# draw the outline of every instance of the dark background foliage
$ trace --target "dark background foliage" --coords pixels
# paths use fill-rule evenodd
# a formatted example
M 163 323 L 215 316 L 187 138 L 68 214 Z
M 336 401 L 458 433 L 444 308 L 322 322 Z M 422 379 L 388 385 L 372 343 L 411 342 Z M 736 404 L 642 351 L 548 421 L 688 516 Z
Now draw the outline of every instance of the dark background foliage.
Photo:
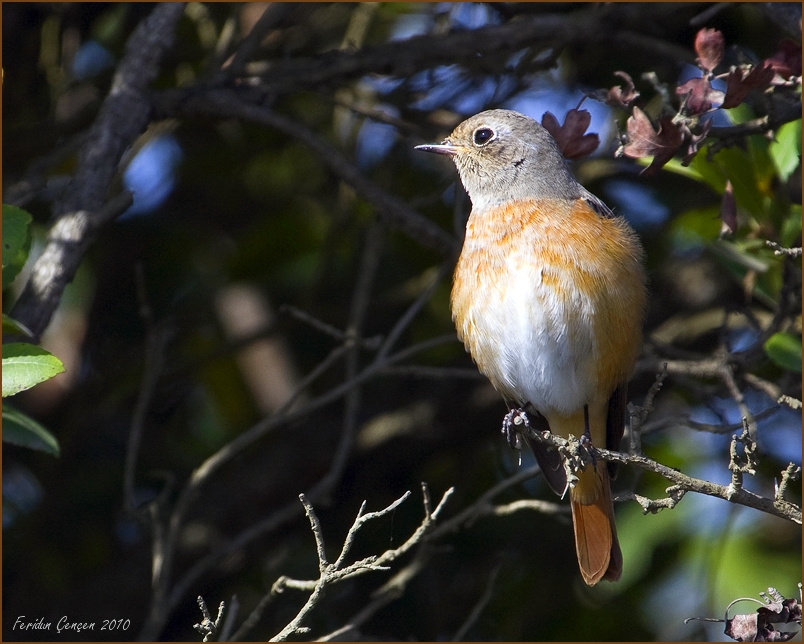
M 198 594 L 212 607 L 237 596 L 236 630 L 280 577 L 317 578 L 316 545 L 297 496 L 304 491 L 316 509 L 332 562 L 363 501 L 376 512 L 411 489 L 412 498 L 360 531 L 349 561 L 401 546 L 423 519 L 420 482 L 428 484 L 434 504 L 454 486 L 439 520 L 451 519 L 521 467 L 498 432 L 505 408 L 456 340 L 448 306 L 450 265 L 469 206 L 450 163 L 414 152 L 413 145 L 441 140 L 460 120 L 485 108 L 513 107 L 539 120 L 548 109 L 561 124 L 584 95 L 624 84 L 616 71 L 629 73 L 641 95 L 636 102 L 654 122 L 680 104 L 674 88 L 696 72 L 695 36 L 703 26 L 721 31 L 727 46 L 718 73 L 773 57 L 790 41 L 799 58 L 788 87 L 761 86 L 730 114 L 714 113 L 715 129 L 771 115 L 765 129 L 709 139 L 727 145 L 710 160 L 702 149 L 687 172 L 677 161 L 648 177 L 639 161 L 614 155 L 632 109 L 585 99 L 602 144 L 590 157 L 572 162 L 577 177 L 636 227 L 646 248 L 651 290 L 643 353 L 630 388 L 630 401 L 641 404 L 664 361 L 673 363 L 642 435 L 646 455 L 692 476 L 728 485 L 729 440 L 749 410 L 759 446 L 759 470 L 744 485 L 767 498 L 790 460 L 800 465 L 800 411 L 775 401 L 783 394 L 800 399 L 800 367 L 784 368 L 762 349 L 775 330 L 800 340 L 800 260 L 774 255 L 763 240 L 800 247 L 800 170 L 791 141 L 800 139 L 800 6 L 781 4 L 384 4 L 323 3 L 287 4 L 187 4 L 142 99 L 148 109 L 121 113 L 109 122 L 149 125 L 123 159 L 108 157 L 109 178 L 90 210 L 127 188 L 136 191 L 133 208 L 98 230 L 41 341 L 68 366 L 65 374 L 14 398 L 12 402 L 47 426 L 61 443 L 60 458 L 9 445 L 3 448 L 3 638 L 11 640 L 72 638 L 14 627 L 16 619 L 85 622 L 128 618 L 130 627 L 113 633 L 85 630 L 73 639 L 197 639 Z M 687 616 L 722 616 L 729 601 L 774 587 L 794 597 L 801 570 L 801 526 L 721 499 L 689 493 L 675 508 L 645 515 L 634 500 L 618 504 L 618 527 L 626 564 L 622 582 L 589 589 L 579 580 L 568 516 L 527 510 L 476 519 L 377 570 L 332 586 L 304 622 L 312 639 L 333 632 L 371 603 L 374 591 L 417 556 L 426 559 L 398 597 L 346 635 L 346 639 L 491 640 L 633 640 L 722 638 L 723 624 L 682 623 Z M 78 152 L 107 95 L 131 34 L 156 8 L 146 3 L 3 3 L 3 200 L 26 207 L 35 218 L 35 257 L 54 218 L 66 211 L 67 180 L 82 164 Z M 196 467 L 241 436 L 260 435 L 205 479 L 179 518 L 168 574 L 152 584 L 154 551 Z M 375 360 L 379 345 L 417 300 L 421 306 L 389 351 L 416 350 L 313 409 L 321 397 L 347 383 Z M 267 606 L 245 639 L 269 639 L 293 618 L 310 592 L 286 589 Z M 626 465 L 614 490 L 664 498 L 667 480 Z M 534 498 L 555 501 L 539 478 L 503 490 L 495 504 Z M 339 346 L 340 358 L 303 389 L 289 416 L 277 408 Z M 735 184 L 734 230 L 719 240 L 725 178 Z M 127 491 L 125 462 L 136 430 L 143 434 Z M 12 312 L 25 282 L 25 272 L 4 295 L 4 311 Z M 710 369 L 713 359 L 729 366 L 737 389 Z M 459 631 L 487 590 L 491 593 L 467 631 Z M 279 419 L 270 431 L 253 430 L 264 419 Z M 793 484 L 787 500 L 800 504 L 800 486 Z M 296 311 L 335 328 L 322 331 Z M 174 593 L 196 564 L 200 573 Z M 260 536 L 235 541 L 256 525 Z M 685 122 L 699 134 L 698 114 Z

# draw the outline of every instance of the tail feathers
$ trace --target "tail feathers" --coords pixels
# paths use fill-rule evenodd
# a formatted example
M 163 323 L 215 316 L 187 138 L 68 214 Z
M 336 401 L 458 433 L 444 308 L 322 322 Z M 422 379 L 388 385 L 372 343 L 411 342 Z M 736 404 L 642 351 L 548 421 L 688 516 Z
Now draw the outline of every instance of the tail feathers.
M 570 490 L 570 497 L 578 562 L 584 581 L 592 587 L 602 579 L 613 581 L 620 579 L 622 568 L 622 556 L 617 537 L 608 475 L 605 464 L 599 463 L 595 469 L 588 469 L 580 474 L 578 485 Z

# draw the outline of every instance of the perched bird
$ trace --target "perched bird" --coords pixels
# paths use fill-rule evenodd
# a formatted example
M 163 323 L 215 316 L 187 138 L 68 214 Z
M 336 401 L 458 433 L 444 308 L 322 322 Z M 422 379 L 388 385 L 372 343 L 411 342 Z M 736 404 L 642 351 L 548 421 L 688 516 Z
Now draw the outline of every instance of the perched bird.
M 509 426 L 512 416 L 526 410 L 532 424 L 561 436 L 587 437 L 595 447 L 618 450 L 625 423 L 627 385 L 641 346 L 641 330 L 646 293 L 642 246 L 633 230 L 574 179 L 552 136 L 536 121 L 510 110 L 488 110 L 463 121 L 441 144 L 421 145 L 415 149 L 451 156 L 472 204 L 463 246 L 455 271 L 451 300 L 452 314 L 460 340 L 511 410 L 506 418 Z M 592 586 L 602 579 L 613 581 L 621 576 L 622 558 L 615 526 L 608 465 L 599 460 L 578 473 L 578 482 L 569 489 L 578 562 L 584 581 Z M 567 476 L 559 454 L 534 440 L 528 440 L 551 488 L 561 496 L 567 491 Z

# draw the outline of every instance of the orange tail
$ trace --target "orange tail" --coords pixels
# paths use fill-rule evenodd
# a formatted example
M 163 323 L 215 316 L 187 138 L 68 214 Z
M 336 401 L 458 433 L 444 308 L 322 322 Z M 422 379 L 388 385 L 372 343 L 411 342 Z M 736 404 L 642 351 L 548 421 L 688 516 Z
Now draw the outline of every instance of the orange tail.
M 588 468 L 579 474 L 579 481 L 575 487 L 570 490 L 570 497 L 578 563 L 584 580 L 588 585 L 593 586 L 601 580 L 615 581 L 620 578 L 622 569 L 622 556 L 617 537 L 608 471 L 605 463 L 599 462 L 594 469 Z

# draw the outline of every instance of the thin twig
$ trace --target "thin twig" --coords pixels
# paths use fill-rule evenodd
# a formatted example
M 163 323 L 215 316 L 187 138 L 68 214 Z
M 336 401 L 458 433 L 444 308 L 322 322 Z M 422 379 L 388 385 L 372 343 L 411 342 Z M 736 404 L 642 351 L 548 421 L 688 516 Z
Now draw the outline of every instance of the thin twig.
M 216 88 L 186 96 L 165 92 L 162 96 L 161 110 L 165 114 L 189 116 L 210 116 L 246 119 L 277 130 L 301 142 L 312 150 L 320 161 L 336 176 L 354 188 L 356 192 L 375 206 L 380 217 L 391 226 L 399 229 L 422 245 L 446 256 L 454 256 L 458 249 L 456 240 L 430 220 L 414 210 L 399 198 L 387 193 L 365 177 L 361 171 L 341 152 L 316 133 L 297 122 L 264 106 L 250 103 L 234 89 Z
M 371 571 L 388 569 L 381 564 L 391 561 L 421 541 L 432 525 L 441 509 L 453 491 L 448 489 L 436 510 L 432 512 L 426 510 L 424 520 L 402 547 L 354 563 L 346 567 L 342 567 L 357 532 L 367 521 L 374 520 L 394 511 L 410 495 L 409 491 L 386 508 L 378 512 L 364 514 L 365 502 L 361 507 L 355 520 L 346 537 L 342 551 L 336 562 L 332 564 L 328 563 L 325 556 L 325 547 L 320 524 L 313 508 L 302 495 L 300 496 L 315 536 L 319 563 L 319 578 L 314 582 L 300 582 L 283 576 L 272 586 L 272 594 L 281 593 L 284 588 L 297 588 L 308 590 L 312 585 L 312 591 L 304 605 L 293 619 L 276 635 L 269 641 L 283 641 L 295 633 L 303 633 L 310 630 L 302 626 L 303 620 L 315 607 L 326 586 L 351 577 Z
M 145 363 L 138 397 L 132 416 L 124 469 L 123 483 L 125 504 L 126 509 L 133 511 L 137 505 L 134 493 L 135 474 L 140 445 L 144 431 L 147 417 L 163 369 L 165 348 L 172 331 L 164 325 L 153 325 L 147 312 L 149 308 L 146 299 L 141 299 L 144 320 L 148 328 L 145 346 Z M 138 271 L 138 284 L 142 282 L 141 271 Z M 141 293 L 141 298 L 146 297 Z M 141 285 L 140 290 L 145 287 Z
M 797 258 L 802 256 L 802 248 L 798 247 L 786 248 L 775 242 L 767 240 L 766 245 L 773 249 L 776 256 L 782 256 L 782 255 L 793 258 Z
M 298 502 L 290 502 L 265 519 L 243 531 L 230 541 L 196 562 L 171 586 L 170 578 L 179 535 L 185 516 L 198 494 L 200 489 L 218 469 L 227 463 L 243 450 L 272 431 L 301 419 L 344 396 L 352 387 L 381 374 L 383 369 L 410 358 L 417 353 L 442 344 L 456 341 L 453 333 L 423 341 L 398 352 L 380 363 L 372 362 L 353 379 L 343 383 L 292 410 L 283 409 L 253 426 L 217 451 L 196 468 L 180 493 L 168 522 L 167 530 L 158 532 L 161 536 L 154 546 L 155 550 L 152 573 L 155 590 L 152 599 L 149 619 L 141 635 L 145 639 L 152 639 L 169 613 L 190 590 L 197 579 L 218 562 L 254 540 L 271 532 L 298 516 L 300 508 Z M 326 476 L 305 494 L 310 502 L 317 502 L 328 493 L 335 481 L 332 476 Z
M 214 641 L 214 637 L 217 633 L 221 625 L 225 610 L 225 605 L 223 601 L 220 602 L 216 618 L 213 622 L 211 614 L 202 596 L 197 596 L 197 602 L 202 613 L 202 621 L 193 625 L 194 629 L 203 635 L 203 642 L 207 642 Z
M 236 593 L 230 601 L 228 609 L 225 614 L 223 625 L 220 629 L 220 634 L 218 638 L 218 642 L 223 642 L 230 641 L 230 636 L 239 612 L 240 605 Z
M 418 313 L 430 299 L 437 286 L 452 268 L 453 263 L 449 261 L 442 264 L 428 287 L 424 289 L 408 309 L 397 322 L 389 333 L 385 341 L 378 352 L 376 358 L 379 361 L 384 359 L 393 347 L 403 332 L 409 325 Z
M 783 471 L 781 480 L 776 487 L 775 494 L 775 499 L 778 501 L 783 501 L 785 493 L 789 484 L 790 483 L 798 478 L 801 474 L 801 467 L 794 464 L 795 463 L 790 463 L 787 468 Z
M 490 601 L 493 595 L 494 586 L 502 564 L 497 564 L 489 575 L 483 592 L 475 604 L 464 622 L 456 632 L 452 640 L 454 642 L 464 641 L 465 636 L 471 628 L 478 620 L 483 610 Z

